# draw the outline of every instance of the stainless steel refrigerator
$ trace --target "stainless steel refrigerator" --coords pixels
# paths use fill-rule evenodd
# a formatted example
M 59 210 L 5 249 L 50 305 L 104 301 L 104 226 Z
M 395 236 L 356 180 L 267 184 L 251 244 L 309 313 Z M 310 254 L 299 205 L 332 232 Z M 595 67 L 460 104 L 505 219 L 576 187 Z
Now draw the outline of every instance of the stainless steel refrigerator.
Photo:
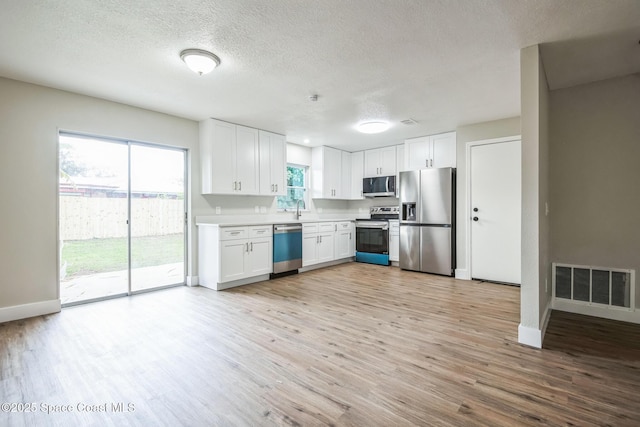
M 412 171 L 400 172 L 399 192 L 400 204 L 400 245 L 399 264 L 402 269 L 453 276 L 455 268 L 455 168 L 436 168 Z

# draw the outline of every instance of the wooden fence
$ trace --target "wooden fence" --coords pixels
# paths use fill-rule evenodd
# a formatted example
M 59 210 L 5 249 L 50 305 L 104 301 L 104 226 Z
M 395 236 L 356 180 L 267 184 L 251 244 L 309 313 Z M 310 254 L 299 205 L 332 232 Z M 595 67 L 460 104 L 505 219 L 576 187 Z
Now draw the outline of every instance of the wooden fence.
M 127 198 L 114 198 L 61 196 L 60 201 L 60 240 L 83 240 L 97 238 L 115 238 L 127 236 Z M 132 237 L 155 236 L 180 233 L 184 232 L 184 200 L 154 198 L 146 199 L 131 199 L 131 217 Z

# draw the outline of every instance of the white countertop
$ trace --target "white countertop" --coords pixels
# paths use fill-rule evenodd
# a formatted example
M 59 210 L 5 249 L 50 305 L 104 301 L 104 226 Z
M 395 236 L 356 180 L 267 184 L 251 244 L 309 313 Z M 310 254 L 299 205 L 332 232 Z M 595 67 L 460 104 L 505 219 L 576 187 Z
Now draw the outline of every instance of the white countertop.
M 264 225 L 281 224 L 304 223 L 327 222 L 353 221 L 358 218 L 368 218 L 368 215 L 333 216 L 333 215 L 324 216 L 312 215 L 310 214 L 306 216 L 303 214 L 300 219 L 291 218 L 287 216 L 285 217 L 277 215 L 257 215 L 225 216 L 221 215 L 205 216 L 196 216 L 196 225 L 201 226 L 213 226 L 226 227 L 241 226 Z

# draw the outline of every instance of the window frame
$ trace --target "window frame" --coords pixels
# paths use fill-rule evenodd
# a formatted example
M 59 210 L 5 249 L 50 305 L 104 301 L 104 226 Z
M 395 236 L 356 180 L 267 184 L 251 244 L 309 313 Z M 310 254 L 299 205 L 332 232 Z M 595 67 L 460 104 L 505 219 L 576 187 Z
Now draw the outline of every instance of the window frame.
M 287 171 L 289 167 L 293 168 L 302 169 L 304 178 L 304 187 L 286 185 L 286 196 L 277 196 L 276 198 L 277 212 L 289 212 L 295 210 L 295 207 L 278 207 L 280 199 L 285 199 L 290 200 L 288 197 L 290 189 L 304 189 L 304 208 L 301 207 L 300 211 L 309 211 L 309 191 L 310 187 L 309 185 L 310 167 L 306 165 L 299 164 L 287 162 L 286 165 Z M 286 178 L 285 181 L 289 181 Z

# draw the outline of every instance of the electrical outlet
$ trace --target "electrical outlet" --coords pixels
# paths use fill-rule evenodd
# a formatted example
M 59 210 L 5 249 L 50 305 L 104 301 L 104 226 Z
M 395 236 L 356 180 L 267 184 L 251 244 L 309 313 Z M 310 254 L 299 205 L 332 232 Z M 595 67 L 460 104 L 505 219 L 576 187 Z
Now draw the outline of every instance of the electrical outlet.
M 260 213 L 265 213 L 267 212 L 267 208 L 266 206 L 262 206 L 261 208 L 260 206 Z
M 221 207 L 217 206 L 215 209 L 216 214 L 219 214 L 217 215 L 221 214 Z
M 260 208 L 259 206 L 255 206 L 254 208 L 254 212 L 256 213 L 260 213 Z

